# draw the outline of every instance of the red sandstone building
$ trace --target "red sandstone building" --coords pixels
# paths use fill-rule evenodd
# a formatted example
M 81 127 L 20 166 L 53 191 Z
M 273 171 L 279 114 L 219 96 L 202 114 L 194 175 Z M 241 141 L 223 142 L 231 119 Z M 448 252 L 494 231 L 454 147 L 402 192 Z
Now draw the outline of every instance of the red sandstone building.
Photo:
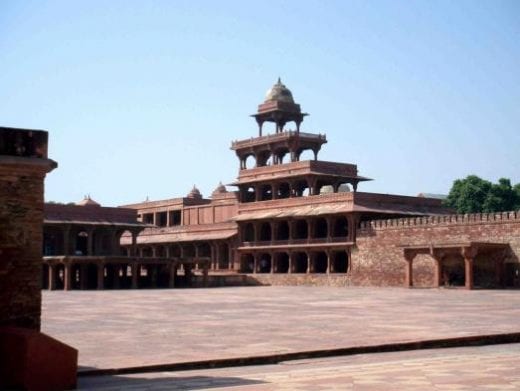
M 45 225 L 47 234 L 56 229 L 55 237 L 68 243 L 66 259 L 54 256 L 45 260 L 49 267 L 47 287 L 56 286 L 54 264 L 64 287 L 122 287 L 199 285 L 207 282 L 207 272 L 211 269 L 210 283 L 249 282 L 272 284 L 376 285 L 438 286 L 442 285 L 497 286 L 518 284 L 518 258 L 520 235 L 520 216 L 516 213 L 504 215 L 448 216 L 439 199 L 358 192 L 358 185 L 369 179 L 359 175 L 356 164 L 322 161 L 317 158 L 322 147 L 327 142 L 326 135 L 300 131 L 306 115 L 294 101 L 291 91 L 278 80 L 253 116 L 258 124 L 258 136 L 233 142 L 231 146 L 239 160 L 239 176 L 231 185 L 237 189 L 230 192 L 220 183 L 209 198 L 204 198 L 195 186 L 186 197 L 138 203 L 114 209 L 95 206 L 100 213 L 83 214 L 82 221 L 75 220 L 73 210 L 94 210 L 92 205 L 75 206 L 66 222 L 54 217 L 61 207 L 47 205 Z M 108 235 L 110 254 L 95 254 L 94 236 Z M 274 123 L 274 134 L 263 134 L 265 123 Z M 313 160 L 299 160 L 305 151 L 312 151 Z M 285 129 L 293 122 L 295 130 Z M 96 274 L 97 284 L 90 282 Z M 115 244 L 119 241 L 124 253 Z M 89 281 L 81 281 L 81 274 Z

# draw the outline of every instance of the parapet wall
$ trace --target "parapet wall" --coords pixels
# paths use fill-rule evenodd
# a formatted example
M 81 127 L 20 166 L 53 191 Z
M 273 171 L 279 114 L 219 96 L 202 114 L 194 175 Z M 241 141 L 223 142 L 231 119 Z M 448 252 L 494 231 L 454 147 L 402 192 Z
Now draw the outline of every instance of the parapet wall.
M 516 274 L 520 266 L 520 212 L 513 212 L 435 216 L 391 219 L 362 222 L 357 232 L 356 247 L 352 250 L 350 282 L 354 285 L 393 286 L 403 286 L 405 281 L 405 263 L 402 246 L 411 245 L 446 244 L 468 242 L 485 242 L 504 243 L 509 245 L 504 261 L 509 265 L 505 269 L 505 273 Z M 414 262 L 414 286 L 433 286 L 433 259 L 427 255 L 419 255 Z M 514 281 L 517 277 L 506 274 L 505 278 Z M 483 259 L 483 263 L 491 263 Z M 480 255 L 484 257 L 491 255 Z

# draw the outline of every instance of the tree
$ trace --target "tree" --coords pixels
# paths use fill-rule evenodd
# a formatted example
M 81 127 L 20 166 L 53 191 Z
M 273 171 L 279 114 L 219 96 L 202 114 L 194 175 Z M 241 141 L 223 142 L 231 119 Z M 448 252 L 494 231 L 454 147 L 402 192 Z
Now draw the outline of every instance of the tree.
M 455 180 L 448 196 L 445 202 L 446 206 L 453 208 L 459 213 L 497 212 L 515 210 L 520 209 L 520 184 L 515 185 L 513 188 L 509 179 L 504 178 L 500 178 L 496 185 L 475 175 L 471 175 L 463 179 Z

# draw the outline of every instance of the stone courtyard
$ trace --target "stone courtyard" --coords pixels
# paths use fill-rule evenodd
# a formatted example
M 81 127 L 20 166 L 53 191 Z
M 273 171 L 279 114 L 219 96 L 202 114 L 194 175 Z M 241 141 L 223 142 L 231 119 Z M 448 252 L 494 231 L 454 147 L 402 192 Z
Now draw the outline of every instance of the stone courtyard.
M 411 289 L 397 288 L 267 287 L 238 287 L 233 288 L 158 290 L 43 292 L 42 331 L 78 349 L 80 370 L 134 367 L 202 360 L 243 357 L 306 351 L 480 335 L 519 332 L 520 296 L 516 290 Z

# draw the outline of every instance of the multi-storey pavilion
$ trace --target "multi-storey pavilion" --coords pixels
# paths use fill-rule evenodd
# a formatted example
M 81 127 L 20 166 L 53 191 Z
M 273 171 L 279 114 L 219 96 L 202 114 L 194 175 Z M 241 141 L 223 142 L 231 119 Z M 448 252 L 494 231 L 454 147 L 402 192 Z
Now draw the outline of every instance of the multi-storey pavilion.
M 230 193 L 220 184 L 210 199 L 203 198 L 195 187 L 187 197 L 160 201 L 150 201 L 124 206 L 136 209 L 140 220 L 155 227 L 146 229 L 137 237 L 137 245 L 142 257 L 167 256 L 209 256 L 213 270 L 231 270 L 244 273 L 302 273 L 306 274 L 325 273 L 348 274 L 350 252 L 355 243 L 358 222 L 382 217 L 386 218 L 409 215 L 418 216 L 445 212 L 439 200 L 434 199 L 365 193 L 357 192 L 358 184 L 369 179 L 359 175 L 356 165 L 318 160 L 318 154 L 327 140 L 325 135 L 299 131 L 306 115 L 294 101 L 291 91 L 279 80 L 268 92 L 265 100 L 254 115 L 259 127 L 259 136 L 233 142 L 231 148 L 239 158 L 239 176 L 231 185 L 239 189 Z M 275 134 L 263 134 L 263 126 L 266 122 L 275 124 Z M 304 151 L 312 151 L 313 160 L 300 160 Z M 130 246 L 130 237 L 122 238 L 122 245 Z M 295 123 L 296 130 L 286 130 L 287 123 Z

